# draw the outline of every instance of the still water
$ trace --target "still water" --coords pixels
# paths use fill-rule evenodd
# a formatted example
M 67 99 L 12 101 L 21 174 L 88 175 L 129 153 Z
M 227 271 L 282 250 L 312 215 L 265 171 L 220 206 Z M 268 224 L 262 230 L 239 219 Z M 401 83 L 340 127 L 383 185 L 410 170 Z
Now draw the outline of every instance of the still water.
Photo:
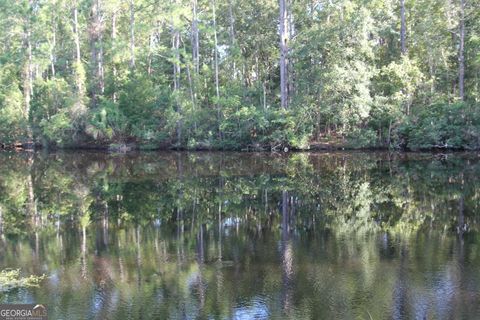
M 20 268 L 23 275 L 47 275 L 38 287 L 0 292 L 0 303 L 42 303 L 48 306 L 50 319 L 480 319 L 480 156 L 472 153 L 440 154 L 340 153 L 265 154 L 239 153 L 145 153 L 121 155 L 89 152 L 66 153 L 0 153 L 0 269 Z

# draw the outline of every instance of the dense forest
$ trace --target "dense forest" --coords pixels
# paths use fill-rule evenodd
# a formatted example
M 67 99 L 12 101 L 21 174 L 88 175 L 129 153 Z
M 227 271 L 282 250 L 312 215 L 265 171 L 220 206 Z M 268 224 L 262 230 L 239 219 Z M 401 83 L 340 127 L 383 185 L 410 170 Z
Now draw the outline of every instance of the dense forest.
M 474 0 L 203 0 L 7 0 L 0 3 L 0 142 L 4 145 L 64 147 L 94 146 L 99 147 L 136 146 L 146 148 L 227 149 L 257 149 L 304 148 L 334 145 L 345 147 L 438 148 L 479 149 L 480 142 L 480 0 Z

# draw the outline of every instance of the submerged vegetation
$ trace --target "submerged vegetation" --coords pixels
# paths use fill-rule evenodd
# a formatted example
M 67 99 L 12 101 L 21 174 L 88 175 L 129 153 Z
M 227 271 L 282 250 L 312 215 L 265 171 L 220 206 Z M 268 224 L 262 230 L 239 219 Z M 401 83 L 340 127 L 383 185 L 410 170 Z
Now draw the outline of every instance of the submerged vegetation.
M 184 0 L 168 1 L 146 0 L 22 0 L 0 2 L 0 142 L 4 145 L 40 145 L 52 147 L 108 147 L 121 150 L 133 148 L 240 149 L 271 149 L 339 146 L 346 147 L 439 148 L 480 149 L 480 1 L 408 0 L 367 1 L 359 0 L 303 0 L 299 1 L 273 0 Z
M 0 271 L 0 293 L 19 288 L 37 287 L 40 283 L 45 277 L 45 275 L 39 276 L 31 275 L 27 277 L 22 277 L 19 269 L 9 270 L 4 270 Z

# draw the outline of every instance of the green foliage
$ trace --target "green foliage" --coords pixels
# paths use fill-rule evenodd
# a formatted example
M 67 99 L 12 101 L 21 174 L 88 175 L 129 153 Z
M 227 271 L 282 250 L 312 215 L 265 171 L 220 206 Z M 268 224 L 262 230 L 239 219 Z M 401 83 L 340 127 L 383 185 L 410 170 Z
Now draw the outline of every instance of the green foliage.
M 303 109 L 297 108 L 299 109 L 285 110 L 282 109 L 278 110 L 273 110 L 269 112 L 266 123 L 266 134 L 264 138 L 264 142 L 269 144 L 272 148 L 277 149 L 280 147 L 289 146 L 296 148 L 308 148 L 308 141 L 310 133 L 310 128 L 308 124 L 303 121 L 304 117 L 302 113 Z
M 127 120 L 123 114 L 119 109 L 119 106 L 115 103 L 109 100 L 102 99 L 97 108 L 90 112 L 90 118 L 85 131 L 96 141 L 115 141 L 122 140 L 126 125 L 127 125 Z
M 50 141 L 62 145 L 69 142 L 71 138 L 69 134 L 71 131 L 71 122 L 70 118 L 66 112 L 62 111 L 52 116 L 48 120 L 44 119 L 40 122 L 40 127 L 44 136 Z
M 5 65 L 0 67 L 0 135 L 0 143 L 11 143 L 22 140 L 25 136 L 25 132 L 27 123 L 25 115 L 22 111 L 23 109 L 23 96 L 18 83 L 15 78 L 15 67 L 12 65 Z
M 63 79 L 54 78 L 46 81 L 40 80 L 36 81 L 34 88 L 34 93 L 32 107 L 32 122 L 39 125 L 40 135 L 48 141 L 60 145 L 71 142 L 72 136 L 72 121 L 70 115 L 71 106 L 73 105 L 72 95 L 68 83 Z
M 463 149 L 478 149 L 480 146 L 480 113 L 478 107 L 463 103 L 457 103 L 455 104 L 442 104 L 432 105 L 427 108 L 423 109 L 398 129 L 399 137 L 405 141 L 407 147 L 413 149 L 444 148 Z
M 347 134 L 348 146 L 354 149 L 373 147 L 377 147 L 378 139 L 377 133 L 373 130 L 369 128 L 356 128 Z
M 118 117 L 121 117 L 125 122 L 125 130 L 121 130 L 124 134 L 133 136 L 141 141 L 146 143 L 159 142 L 168 137 L 168 133 L 162 131 L 166 125 L 165 112 L 169 115 L 169 119 L 170 123 L 175 122 L 175 114 L 172 109 L 168 110 L 169 106 L 173 102 L 168 91 L 163 88 L 157 87 L 151 79 L 142 75 L 134 75 L 127 80 L 121 87 L 118 106 Z
M 0 292 L 5 292 L 13 289 L 31 287 L 38 287 L 41 281 L 46 277 L 45 275 L 39 276 L 31 275 L 27 277 L 21 277 L 19 269 L 9 270 L 4 270 L 0 271 Z
M 401 105 L 407 103 L 409 96 L 413 96 L 421 83 L 423 79 L 423 74 L 414 61 L 405 56 L 401 58 L 400 62 L 393 61 L 380 69 L 378 75 L 375 80 L 377 91 L 381 93 L 385 96 L 390 97 L 395 102 Z
M 380 1 L 340 0 L 320 2 L 301 0 L 288 3 L 289 24 L 288 57 L 288 109 L 281 110 L 278 25 L 278 0 L 217 1 L 215 18 L 212 2 L 198 1 L 195 14 L 191 3 L 184 1 L 151 3 L 145 0 L 134 1 L 131 12 L 129 2 L 115 0 L 106 2 L 49 0 L 32 3 L 21 1 L 0 3 L 0 41 L 5 45 L 0 48 L 0 142 L 9 144 L 31 140 L 41 143 L 72 146 L 93 144 L 106 147 L 111 144 L 135 143 L 149 148 L 224 149 L 275 149 L 286 147 L 305 149 L 324 140 L 341 141 L 343 147 L 477 148 L 476 110 L 479 106 L 480 68 L 480 26 L 476 1 L 466 4 L 465 67 L 465 119 L 449 115 L 459 100 L 459 35 L 451 36 L 459 25 L 459 2 L 449 3 L 442 0 L 405 1 L 407 39 L 405 52 L 400 51 L 399 34 L 401 24 L 398 1 Z

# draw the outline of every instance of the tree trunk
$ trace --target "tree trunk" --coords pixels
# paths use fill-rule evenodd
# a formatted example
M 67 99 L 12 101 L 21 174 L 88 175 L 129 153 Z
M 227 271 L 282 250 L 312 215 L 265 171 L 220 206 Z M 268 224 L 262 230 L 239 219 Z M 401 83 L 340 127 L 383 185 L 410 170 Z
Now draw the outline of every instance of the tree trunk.
M 236 40 L 235 37 L 235 18 L 233 12 L 233 5 L 232 0 L 228 0 L 228 6 L 229 22 L 230 24 L 229 28 L 229 32 L 231 44 L 232 46 L 235 45 Z
M 190 97 L 191 98 L 192 108 L 195 112 L 196 108 L 196 101 L 195 90 L 193 81 L 190 68 L 190 64 L 187 62 L 185 66 L 188 81 Z M 183 43 L 183 52 L 184 56 L 186 56 L 186 52 L 185 43 Z M 196 132 L 197 128 L 197 123 L 195 119 L 194 121 L 194 129 Z
M 294 93 L 295 78 L 294 65 L 294 60 L 289 55 L 288 49 L 287 52 L 287 67 L 286 71 L 288 76 L 287 77 L 287 93 L 288 91 L 287 105 L 291 98 Z M 288 32 L 287 30 L 288 40 L 295 36 L 294 24 L 293 19 L 294 19 L 292 11 L 288 9 L 292 0 L 287 0 L 287 13 L 288 21 L 287 19 Z
M 113 88 L 112 91 L 112 99 L 114 103 L 117 101 L 116 85 L 117 69 L 116 65 L 116 61 L 112 61 L 112 72 L 113 76 L 112 83 Z M 115 9 L 112 14 L 112 29 L 111 34 L 112 42 L 115 43 L 116 41 L 117 32 L 116 21 L 116 16 L 117 12 Z
M 460 17 L 459 48 L 458 58 L 459 66 L 458 76 L 459 86 L 458 84 L 459 90 L 459 97 L 461 101 L 464 101 L 464 88 L 465 66 L 464 48 L 465 40 L 465 0 L 460 0 Z
M 32 72 L 32 55 L 31 34 L 29 17 L 27 17 L 24 28 L 24 48 L 27 54 L 24 65 L 23 70 L 23 85 L 24 107 L 24 117 L 26 122 L 27 146 L 31 146 L 33 139 L 33 135 L 30 124 L 30 108 L 31 96 L 33 91 Z
M 193 78 L 190 71 L 190 68 L 187 63 L 187 72 L 190 90 L 191 96 L 192 106 L 195 111 L 196 107 L 196 98 L 197 98 L 195 89 L 197 84 L 196 81 L 199 74 L 199 37 L 198 22 L 197 11 L 198 1 L 196 0 L 192 0 L 192 34 L 191 39 L 192 53 L 192 57 L 193 67 L 194 73 L 197 77 Z M 197 131 L 197 123 L 195 119 L 194 124 L 194 130 Z
M 132 69 L 135 68 L 135 34 L 134 32 L 135 22 L 134 1 L 135 0 L 130 0 L 130 6 L 129 4 L 130 10 L 130 66 Z
M 52 78 L 56 77 L 55 76 L 55 63 L 56 59 L 55 55 L 56 41 L 56 24 L 57 22 L 55 18 L 53 22 L 54 23 L 53 28 L 52 42 L 50 48 L 50 59 Z
M 174 29 L 172 35 L 172 48 L 174 56 L 173 70 L 174 78 L 174 91 L 178 91 L 180 88 L 180 76 L 181 72 L 180 61 L 179 47 L 180 41 L 180 34 L 178 30 Z
M 98 101 L 98 96 L 103 93 L 104 89 L 103 68 L 103 56 L 102 33 L 101 4 L 100 0 L 96 0 L 92 2 L 91 13 L 92 18 L 91 23 L 89 30 L 90 41 L 94 83 L 92 87 L 92 102 L 93 106 L 96 106 Z
M 280 79 L 281 101 L 281 107 L 285 109 L 288 108 L 288 13 L 287 15 L 288 10 L 286 0 L 279 0 L 280 13 L 279 17 L 280 35 Z
M 228 3 L 229 22 L 230 24 L 229 30 L 230 40 L 230 45 L 232 49 L 234 48 L 236 44 L 235 33 L 235 18 L 233 12 L 233 7 L 232 0 L 229 0 Z M 233 57 L 232 62 L 232 67 L 233 79 L 236 79 L 237 74 L 235 57 Z
M 154 31 L 150 34 L 149 39 L 149 43 L 148 56 L 147 73 L 150 77 L 152 73 L 152 58 L 154 43 L 155 31 Z
M 148 75 L 152 75 L 154 70 L 153 69 L 153 56 L 157 49 L 157 47 L 160 42 L 161 33 L 160 28 L 160 20 L 157 20 L 154 28 L 151 33 L 150 38 L 149 44 L 148 63 L 148 67 L 147 69 Z
M 217 116 L 219 128 L 218 130 L 221 137 L 220 121 L 221 123 L 221 113 L 219 101 L 220 97 L 219 88 L 219 78 L 218 57 L 218 41 L 217 37 L 216 16 L 216 0 L 213 0 L 213 4 L 212 2 L 213 8 L 213 16 L 214 38 L 214 56 L 215 82 L 216 98 L 216 102 Z
M 100 34 L 99 41 L 99 48 L 98 67 L 97 67 L 99 82 L 99 86 L 100 92 L 103 96 L 105 89 L 104 68 L 104 62 L 103 41 L 103 29 Z
M 405 7 L 405 0 L 400 0 L 400 4 L 401 6 L 400 10 L 401 20 L 400 41 L 401 39 L 401 54 L 404 55 L 405 55 L 407 50 L 406 45 L 406 26 Z
M 179 47 L 180 43 L 180 34 L 178 30 L 174 27 L 173 20 L 171 24 L 172 26 L 172 48 L 174 61 L 173 64 L 173 75 L 174 95 L 176 103 L 176 111 L 181 115 L 182 111 L 180 104 L 178 100 L 178 92 L 180 88 L 180 76 L 181 72 L 180 61 Z M 180 145 L 182 137 L 182 133 L 183 121 L 180 115 L 180 120 L 177 121 L 177 144 Z
M 74 19 L 73 31 L 74 35 L 74 39 L 76 51 L 76 62 L 81 65 L 81 60 L 80 41 L 79 37 L 78 20 L 78 6 L 75 0 L 73 11 Z
M 84 90 L 83 68 L 82 66 L 80 46 L 79 26 L 78 19 L 78 5 L 75 0 L 73 10 L 73 30 L 75 46 L 75 61 L 76 65 L 74 69 L 76 74 L 75 75 L 75 82 L 78 90 L 77 95 L 78 101 L 83 104 Z
M 194 69 L 196 75 L 197 73 L 198 76 L 199 70 L 199 32 L 198 27 L 197 6 L 197 0 L 193 0 L 192 3 L 192 11 L 193 15 L 192 22 L 192 59 L 194 63 Z

